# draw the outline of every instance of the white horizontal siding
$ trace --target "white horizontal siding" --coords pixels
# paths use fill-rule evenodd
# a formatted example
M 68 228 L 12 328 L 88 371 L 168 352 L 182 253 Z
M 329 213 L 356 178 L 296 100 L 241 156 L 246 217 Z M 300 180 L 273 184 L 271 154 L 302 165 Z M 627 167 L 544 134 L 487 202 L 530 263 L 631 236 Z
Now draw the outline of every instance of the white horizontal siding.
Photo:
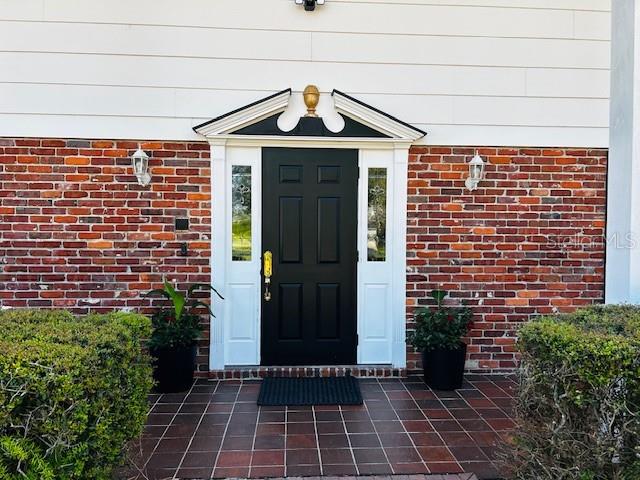
M 610 14 L 603 12 L 591 12 L 582 11 L 574 13 L 574 38 L 590 38 L 608 41 L 611 36 Z
M 308 83 L 316 83 L 323 92 L 337 88 L 429 131 L 428 143 L 463 144 L 607 146 L 610 47 L 609 0 L 332 0 L 308 14 L 290 0 L 273 0 L 249 3 L 236 0 L 151 0 L 92 2 L 81 0 L 0 0 L 0 136 L 18 135 L 179 139 L 198 138 L 190 129 L 195 124 L 289 86 L 299 91 Z
M 609 70 L 567 69 L 527 69 L 526 78 L 526 85 L 527 95 L 535 97 L 561 97 L 568 98 L 572 97 L 589 99 L 596 98 L 607 99 L 609 95 L 610 74 Z
M 349 93 L 366 92 L 377 93 L 487 95 L 526 95 L 526 70 L 509 68 L 421 65 L 358 64 L 348 63 L 258 60 L 214 59 L 175 57 L 112 56 L 79 54 L 29 53 L 0 53 L 0 82 L 50 83 L 161 87 L 275 91 L 290 87 L 304 88 L 305 83 L 316 83 L 321 90 L 330 90 L 334 87 Z
M 481 0 L 475 6 L 451 4 L 418 4 L 407 2 L 368 3 L 364 5 L 358 2 L 328 2 L 312 14 L 292 5 L 292 0 L 273 0 L 248 3 L 240 0 L 190 0 L 186 1 L 170 0 L 111 0 L 107 2 L 88 2 L 84 0 L 39 0 L 34 3 L 41 4 L 40 15 L 34 14 L 38 10 L 12 6 L 16 1 L 4 0 L 6 7 L 0 10 L 0 19 L 60 21 L 90 23 L 113 23 L 147 25 L 179 25 L 195 27 L 207 27 L 280 30 L 444 35 L 550 38 L 575 38 L 574 19 L 584 11 L 556 9 L 504 8 L 483 5 Z M 585 38 L 600 38 L 599 30 L 593 33 L 587 32 Z M 608 12 L 593 12 L 605 16 Z
M 589 40 L 512 38 L 498 37 L 475 37 L 472 42 L 468 37 L 448 36 L 389 35 L 382 34 L 376 35 L 333 33 L 313 33 L 313 61 L 324 61 L 425 64 L 438 65 L 464 65 L 506 67 L 541 67 L 607 69 L 609 65 L 610 50 L 607 42 Z
M 482 66 L 608 69 L 610 60 L 609 43 L 597 40 L 508 38 L 502 37 L 476 37 L 473 41 L 461 36 L 366 34 L 222 29 L 132 25 L 59 23 L 0 21 L 0 45 L 3 51 L 22 52 L 44 52 L 242 59 L 311 60 L 321 62 L 336 62 Z
M 0 112 L 20 114 L 35 114 L 42 113 L 41 101 L 47 97 L 48 114 L 120 116 L 140 116 L 142 111 L 145 117 L 188 117 L 203 121 L 209 118 L 212 106 L 233 110 L 236 106 L 249 103 L 257 96 L 256 92 L 227 90 L 211 90 L 199 91 L 187 89 L 38 84 L 34 85 L 16 84 L 5 84 L 4 89 L 5 94 L 0 99 Z M 375 101 L 380 108 L 393 113 L 411 123 L 422 123 L 424 112 L 428 112 L 430 125 L 447 124 L 472 125 L 507 125 L 606 127 L 608 100 L 598 99 L 543 98 L 418 95 L 362 94 L 358 96 L 367 103 Z M 575 117 L 575 111 L 581 111 L 581 116 Z
M 191 126 L 197 123 L 197 119 L 156 117 L 126 117 L 126 121 L 117 116 L 49 115 L 32 115 L 0 114 L 0 127 L 5 132 L 29 132 L 27 136 L 42 137 L 95 138 L 191 140 L 203 139 L 191 131 Z M 415 124 L 418 128 L 429 129 L 429 135 L 423 143 L 438 145 L 542 146 L 554 146 L 563 145 L 597 147 L 606 146 L 608 141 L 608 131 L 602 128 L 556 127 L 542 127 L 498 126 L 476 125 L 472 126 Z M 9 133 L 9 135 L 24 135 L 20 133 Z M 182 132 L 177 138 L 175 132 Z
M 477 7 L 477 6 L 488 7 L 520 8 L 543 9 L 554 9 L 600 11 L 608 12 L 610 9 L 610 4 L 608 0 L 484 0 L 480 1 L 476 0 L 331 0 L 335 2 L 365 3 L 402 4 L 407 3 L 421 5 L 449 5 Z
M 118 116 L 34 114 L 0 114 L 0 129 L 4 132 L 2 136 L 19 136 L 102 139 L 179 140 L 203 140 L 191 130 L 196 123 L 194 119 L 184 118 Z M 175 133 L 180 131 L 180 137 Z
M 0 45 L 3 51 L 22 52 L 46 52 L 183 57 L 258 59 L 299 60 L 311 60 L 311 32 L 245 30 L 109 24 L 0 21 Z

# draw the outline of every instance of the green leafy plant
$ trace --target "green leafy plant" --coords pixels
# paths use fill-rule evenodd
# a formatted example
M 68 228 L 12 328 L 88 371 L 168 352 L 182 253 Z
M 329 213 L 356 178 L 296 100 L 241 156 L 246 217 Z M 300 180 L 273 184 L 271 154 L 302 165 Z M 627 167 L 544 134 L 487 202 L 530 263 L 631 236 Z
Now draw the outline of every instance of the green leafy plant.
M 60 467 L 52 464 L 52 459 L 47 459 L 43 451 L 31 439 L 5 435 L 0 437 L 0 480 L 8 480 L 21 477 L 26 479 L 41 480 L 55 480 L 55 470 Z
M 151 335 L 151 322 L 146 316 L 130 313 L 117 313 L 76 317 L 64 310 L 0 310 L 0 463 L 0 480 L 108 480 L 113 478 L 113 470 L 121 462 L 126 444 L 141 434 L 148 410 L 148 395 L 152 386 L 151 358 L 143 349 L 143 340 Z
M 145 296 L 161 295 L 171 302 L 171 308 L 159 308 L 152 317 L 153 332 L 148 343 L 150 349 L 180 348 L 193 346 L 202 333 L 201 316 L 197 309 L 204 309 L 213 316 L 210 306 L 200 300 L 191 298 L 196 290 L 209 289 L 215 293 L 219 298 L 224 299 L 212 285 L 201 283 L 192 284 L 189 288 L 186 295 L 176 290 L 169 282 L 165 280 L 163 288 L 149 291 Z
M 436 304 L 435 308 L 424 307 L 416 309 L 414 316 L 416 325 L 415 330 L 408 333 L 407 342 L 419 351 L 429 351 L 440 348 L 453 350 L 459 348 L 462 337 L 466 335 L 472 324 L 472 311 L 466 307 L 448 307 L 443 304 L 448 292 L 441 290 L 433 290 L 430 294 Z
M 521 356 L 515 411 L 516 425 L 513 444 L 502 453 L 503 471 L 518 480 L 635 480 L 640 478 L 640 307 L 628 305 L 596 305 L 570 314 L 538 318 L 519 329 L 518 346 Z

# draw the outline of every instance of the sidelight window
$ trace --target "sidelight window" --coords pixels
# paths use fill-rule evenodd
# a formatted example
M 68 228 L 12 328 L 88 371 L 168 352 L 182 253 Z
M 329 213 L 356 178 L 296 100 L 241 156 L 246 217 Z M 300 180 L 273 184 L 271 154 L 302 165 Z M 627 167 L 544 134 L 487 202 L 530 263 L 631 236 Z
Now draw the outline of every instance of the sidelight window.
M 367 189 L 368 193 L 367 228 L 367 260 L 377 262 L 386 261 L 386 231 L 387 209 L 387 168 L 368 168 L 368 185 Z
M 232 168 L 232 261 L 250 261 L 252 254 L 251 207 L 251 166 L 235 165 Z

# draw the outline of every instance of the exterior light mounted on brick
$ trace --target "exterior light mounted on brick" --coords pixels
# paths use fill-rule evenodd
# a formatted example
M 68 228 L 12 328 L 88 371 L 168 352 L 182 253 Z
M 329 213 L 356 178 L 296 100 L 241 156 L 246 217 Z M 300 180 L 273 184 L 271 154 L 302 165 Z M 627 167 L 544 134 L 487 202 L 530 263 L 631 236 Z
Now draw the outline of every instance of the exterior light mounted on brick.
M 483 179 L 485 166 L 486 164 L 483 160 L 479 155 L 476 149 L 475 155 L 469 163 L 469 175 L 465 182 L 466 188 L 471 191 L 477 190 L 479 182 Z
M 304 5 L 304 10 L 307 11 L 314 11 L 317 4 L 318 5 L 324 5 L 325 1 L 326 0 L 295 0 L 296 5 Z
M 138 184 L 142 186 L 148 186 L 151 180 L 151 176 L 148 171 L 149 165 L 149 157 L 142 149 L 138 148 L 138 150 L 133 154 L 132 159 L 132 163 L 134 175 L 137 176 Z

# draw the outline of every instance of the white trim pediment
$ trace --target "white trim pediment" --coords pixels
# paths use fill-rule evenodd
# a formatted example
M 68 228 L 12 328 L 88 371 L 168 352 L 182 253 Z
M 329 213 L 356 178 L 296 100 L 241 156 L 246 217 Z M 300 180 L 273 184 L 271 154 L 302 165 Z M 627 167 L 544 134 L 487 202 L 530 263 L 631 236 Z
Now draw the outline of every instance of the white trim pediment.
M 359 200 L 357 249 L 360 253 L 368 250 L 368 207 L 369 173 L 371 169 L 385 169 L 387 218 L 386 257 L 384 261 L 369 261 L 366 254 L 358 260 L 357 309 L 357 335 L 361 340 L 357 348 L 357 361 L 361 364 L 390 364 L 397 368 L 406 367 L 405 323 L 406 295 L 406 212 L 408 159 L 410 145 L 427 133 L 340 91 L 321 93 L 317 111 L 319 116 L 308 116 L 302 95 L 286 89 L 194 127 L 196 132 L 206 137 L 211 146 L 211 190 L 217 194 L 212 204 L 212 230 L 211 283 L 222 292 L 226 300 L 214 298 L 209 353 L 211 370 L 221 369 L 231 365 L 258 365 L 261 361 L 261 314 L 263 279 L 261 272 L 262 229 L 262 152 L 264 147 L 304 148 L 345 148 L 358 150 L 358 167 L 364 173 L 358 177 L 357 192 Z M 234 261 L 232 253 L 232 233 L 233 171 L 236 166 L 249 167 L 251 187 L 251 256 L 249 260 Z
M 245 106 L 222 115 L 192 128 L 194 131 L 206 137 L 228 134 L 238 129 L 258 122 L 263 119 L 282 112 L 287 108 L 291 94 L 291 88 L 281 91 Z
M 336 111 L 343 114 L 376 130 L 380 131 L 397 140 L 415 141 L 427 134 L 427 132 L 421 130 L 386 113 L 337 90 L 333 90 L 332 94 Z
M 374 130 L 371 135 L 334 132 L 327 131 L 328 135 L 311 137 L 316 142 L 320 140 L 334 141 L 375 140 L 382 143 L 390 142 L 395 143 L 412 143 L 424 136 L 425 132 L 355 98 L 337 90 L 333 90 L 331 97 L 335 114 L 347 117 L 357 123 Z M 288 107 L 292 98 L 292 89 L 286 89 L 194 127 L 194 131 L 210 139 L 217 137 L 245 139 L 249 140 L 268 139 L 272 140 L 280 135 L 243 135 L 234 133 L 243 128 L 256 124 L 261 121 L 283 113 Z M 282 136 L 292 140 L 299 141 L 303 137 L 291 133 L 282 131 Z M 373 135 L 378 132 L 382 135 Z

